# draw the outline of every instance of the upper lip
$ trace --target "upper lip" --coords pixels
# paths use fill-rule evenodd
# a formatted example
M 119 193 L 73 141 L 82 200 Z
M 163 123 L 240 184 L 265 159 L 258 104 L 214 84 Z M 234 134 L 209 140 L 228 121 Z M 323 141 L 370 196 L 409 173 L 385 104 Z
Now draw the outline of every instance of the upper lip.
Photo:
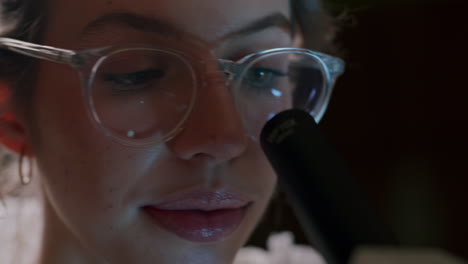
M 241 208 L 249 204 L 251 200 L 236 192 L 225 190 L 205 191 L 207 190 L 194 190 L 185 192 L 178 193 L 160 202 L 148 206 L 161 210 L 192 210 L 211 211 L 225 209 L 234 209 Z

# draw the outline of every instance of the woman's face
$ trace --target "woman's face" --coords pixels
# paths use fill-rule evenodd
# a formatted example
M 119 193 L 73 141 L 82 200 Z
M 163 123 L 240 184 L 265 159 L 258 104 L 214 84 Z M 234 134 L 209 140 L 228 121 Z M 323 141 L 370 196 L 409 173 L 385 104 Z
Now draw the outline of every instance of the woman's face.
M 55 63 L 41 62 L 38 81 L 35 90 L 32 123 L 29 129 L 32 149 L 40 168 L 47 207 L 47 222 L 55 224 L 46 230 L 49 240 L 58 241 L 57 246 L 71 258 L 88 263 L 205 263 L 230 263 L 238 248 L 242 246 L 261 217 L 275 188 L 276 178 L 258 144 L 245 136 L 240 119 L 224 82 L 214 77 L 201 88 L 192 113 L 185 124 L 183 131 L 170 141 L 147 147 L 128 147 L 115 142 L 96 128 L 88 117 L 81 93 L 80 81 L 76 71 L 69 67 Z M 167 43 L 182 43 L 187 40 L 194 40 L 205 45 L 216 58 L 235 59 L 259 50 L 293 45 L 287 25 L 274 23 L 275 19 L 268 19 L 256 24 L 264 18 L 281 15 L 289 20 L 289 2 L 285 0 L 132 0 L 54 0 L 52 4 L 43 43 L 47 45 L 76 50 L 100 47 L 116 44 L 140 43 L 155 44 L 163 40 Z M 95 23 L 91 22 L 114 13 L 129 13 L 142 18 L 143 25 L 118 16 Z M 160 25 L 168 25 L 181 31 L 174 38 Z

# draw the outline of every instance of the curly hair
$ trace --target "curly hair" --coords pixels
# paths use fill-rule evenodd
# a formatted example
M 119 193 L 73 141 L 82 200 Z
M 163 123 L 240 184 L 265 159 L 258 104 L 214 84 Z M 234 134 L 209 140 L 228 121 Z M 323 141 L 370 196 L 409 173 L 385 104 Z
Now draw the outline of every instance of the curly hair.
M 31 42 L 40 42 L 41 35 L 45 22 L 45 18 L 43 1 L 37 0 L 0 0 L 0 36 L 13 38 Z M 32 91 L 32 85 L 35 80 L 35 69 L 37 61 L 15 53 L 0 49 L 0 80 L 13 88 L 10 92 L 14 101 L 29 106 L 28 96 Z M 2 202 L 2 195 L 8 195 L 13 194 L 15 190 L 18 190 L 19 182 L 14 180 L 13 174 L 15 174 L 11 167 L 17 162 L 16 156 L 6 149 L 2 147 L 0 149 L 0 202 Z
M 0 36 L 13 38 L 31 42 L 39 42 L 46 22 L 45 7 L 45 2 L 38 0 L 1 0 L 0 5 Z M 0 79 L 7 82 L 16 89 L 13 91 L 16 96 L 19 92 L 26 90 L 21 88 L 30 87 L 30 81 L 32 81 L 31 74 L 34 70 L 36 60 L 31 59 L 24 56 L 3 50 L 0 50 Z

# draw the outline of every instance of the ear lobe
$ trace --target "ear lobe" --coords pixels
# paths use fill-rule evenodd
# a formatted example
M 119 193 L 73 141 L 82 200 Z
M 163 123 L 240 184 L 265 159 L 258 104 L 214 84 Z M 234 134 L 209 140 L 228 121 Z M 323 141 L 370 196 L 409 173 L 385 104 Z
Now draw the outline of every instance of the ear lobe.
M 22 149 L 24 151 L 30 149 L 27 146 L 26 135 L 23 123 L 19 119 L 15 117 L 13 109 L 11 109 L 11 93 L 9 87 L 4 84 L 0 83 L 0 143 L 9 149 L 17 153 L 21 153 Z M 29 151 L 26 151 L 26 155 L 30 155 Z

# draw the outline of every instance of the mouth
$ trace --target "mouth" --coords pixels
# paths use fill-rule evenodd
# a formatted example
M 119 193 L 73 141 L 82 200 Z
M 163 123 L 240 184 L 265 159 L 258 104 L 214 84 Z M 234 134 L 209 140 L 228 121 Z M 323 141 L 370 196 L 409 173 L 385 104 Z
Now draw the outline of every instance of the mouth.
M 235 193 L 224 191 L 194 191 L 180 194 L 174 197 L 153 205 L 144 206 L 142 209 L 156 225 L 188 241 L 199 243 L 218 242 L 227 239 L 239 226 L 244 218 L 247 211 L 252 202 Z

